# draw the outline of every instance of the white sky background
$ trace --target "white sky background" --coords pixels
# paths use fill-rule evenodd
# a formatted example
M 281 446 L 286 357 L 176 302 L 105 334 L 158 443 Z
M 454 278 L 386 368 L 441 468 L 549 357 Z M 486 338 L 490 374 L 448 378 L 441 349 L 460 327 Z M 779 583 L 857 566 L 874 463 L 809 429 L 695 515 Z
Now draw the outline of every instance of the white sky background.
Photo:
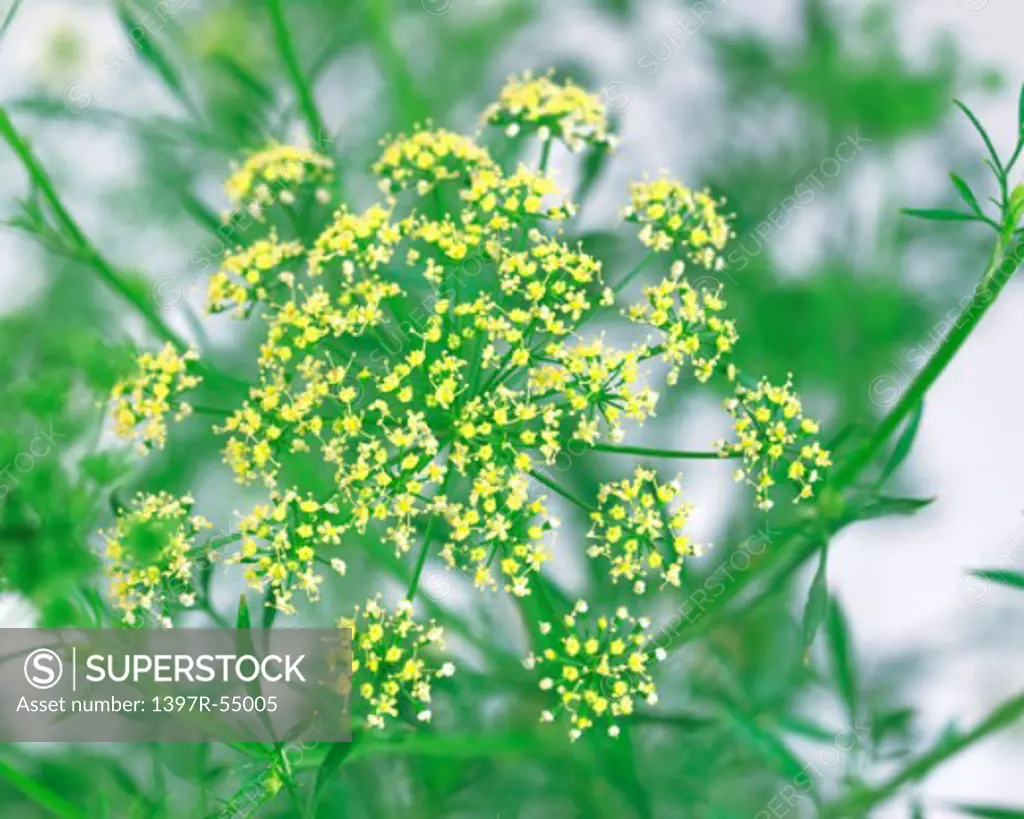
M 965 569 L 981 567 L 1024 569 L 1024 425 L 1020 421 L 1024 390 L 1018 364 L 1024 345 L 1024 287 L 1012 283 L 931 393 L 911 464 L 922 493 L 939 499 L 927 512 L 909 519 L 858 524 L 838 537 L 831 552 L 830 581 L 850 616 L 865 675 L 917 649 L 932 657 L 907 696 L 925 717 L 924 730 L 932 737 L 954 716 L 967 727 L 1023 686 L 1024 674 L 1024 599 L 1010 592 L 982 587 L 963 583 Z M 514 52 L 497 56 L 495 71 L 568 54 L 591 66 L 602 81 L 628 84 L 631 104 L 624 118 L 624 144 L 588 220 L 606 218 L 627 179 L 666 166 L 684 177 L 701 144 L 678 135 L 679 111 L 713 108 L 718 87 L 699 47 L 700 31 L 685 35 L 678 52 L 642 89 L 626 72 L 649 47 L 665 48 L 659 38 L 683 14 L 674 2 L 644 0 L 641 19 L 629 29 L 595 15 L 574 0 L 549 3 L 543 22 L 516 43 Z M 952 31 L 964 53 L 978 65 L 1000 68 L 1009 80 L 1004 93 L 979 96 L 975 109 L 1002 146 L 1017 126 L 1016 88 L 1024 77 L 1024 0 L 900 0 L 903 39 L 908 55 L 921 54 L 935 32 Z M 51 85 L 57 96 L 73 77 L 51 76 L 40 55 L 46 41 L 64 27 L 86 39 L 85 64 L 94 66 L 120 40 L 113 16 L 99 4 L 56 0 L 29 0 L 0 49 L 0 99 L 24 94 L 28 85 Z M 958 816 L 940 806 L 951 801 L 1024 806 L 1020 772 L 1024 766 L 1024 728 L 1017 727 L 946 764 L 921 787 L 931 819 Z M 116 239 L 103 215 L 89 204 L 96 186 L 129 184 L 134 165 L 122 141 L 101 132 L 75 133 L 75 142 L 25 119 L 39 147 L 84 226 L 105 224 L 101 247 Z M 39 251 L 7 231 L 0 233 L 0 311 L 31 299 Z M 705 24 L 710 29 L 746 21 L 783 39 L 791 37 L 794 0 L 727 0 Z M 126 72 L 100 93 L 103 107 L 164 108 L 135 72 Z M 6 211 L 11 192 L 23 190 L 21 174 L 6 150 L 0 150 L 0 201 Z M 25 609 L 0 597 L 0 624 L 25 621 Z M 796 259 L 814 259 L 814 232 L 800 231 L 803 247 L 785 247 Z M 938 191 L 945 182 L 946 165 L 924 164 L 928 189 Z M 894 801 L 875 816 L 908 817 L 906 806 Z M 476 4 L 476 0 L 456 0 L 450 15 Z M 664 134 L 665 111 L 672 111 L 672 134 Z M 999 634 L 1002 645 L 979 638 Z M 1 15 L 10 0 L 0 0 Z

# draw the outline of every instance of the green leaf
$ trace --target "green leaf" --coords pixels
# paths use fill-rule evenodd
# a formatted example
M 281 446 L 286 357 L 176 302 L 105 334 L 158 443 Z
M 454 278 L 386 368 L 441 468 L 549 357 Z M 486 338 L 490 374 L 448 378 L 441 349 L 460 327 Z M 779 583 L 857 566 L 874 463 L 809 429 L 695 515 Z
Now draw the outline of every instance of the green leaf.
M 135 45 L 142 59 L 154 69 L 176 97 L 191 110 L 191 103 L 187 96 L 179 73 L 151 36 L 145 25 L 135 18 L 131 10 L 125 2 L 119 1 L 117 5 L 117 15 L 129 38 Z
M 249 630 L 251 627 L 251 619 L 246 596 L 243 592 L 240 596 L 237 616 L 236 621 L 236 629 L 241 630 Z
M 900 211 L 909 216 L 922 219 L 936 221 L 948 221 L 963 222 L 982 221 L 979 216 L 946 209 L 911 209 L 905 208 Z
M 964 113 L 981 136 L 991 157 L 997 177 L 1003 179 L 1001 160 L 988 134 L 978 119 L 974 114 L 965 104 L 958 100 L 953 100 L 954 104 Z
M 22 0 L 14 0 L 3 20 L 2 24 L 0 24 L 0 41 L 2 41 L 13 21 L 21 4 Z
M 0 777 L 33 802 L 46 810 L 52 815 L 66 819 L 86 819 L 86 814 L 77 807 L 33 778 L 0 761 Z
M 1024 140 L 1024 84 L 1022 84 L 1019 101 L 1019 126 L 1018 131 L 1020 140 Z
M 1014 188 L 1010 196 L 1009 206 L 1012 223 L 1016 226 L 1024 215 L 1024 183 Z
M 981 208 L 975 196 L 966 182 L 961 177 L 954 173 L 950 172 L 950 177 L 958 193 L 963 201 L 978 215 L 982 215 Z
M 591 148 L 584 158 L 580 181 L 576 193 L 575 202 L 584 202 L 604 171 L 610 154 L 608 146 L 600 145 Z
M 1017 589 L 1024 590 L 1024 573 L 1020 572 L 1013 572 L 1002 570 L 975 570 L 970 573 L 974 576 L 995 583 Z
M 847 711 L 850 727 L 857 730 L 859 724 L 859 697 L 854 653 L 845 616 L 838 601 L 833 597 L 829 602 L 826 624 L 831 672 Z
M 803 649 L 805 663 L 809 662 L 810 649 L 827 613 L 828 599 L 827 567 L 828 555 L 828 546 L 827 541 L 822 547 L 818 566 L 808 593 L 808 598 L 804 613 L 803 628 Z
M 809 776 L 806 772 L 807 765 L 777 736 L 771 731 L 761 726 L 756 719 L 729 705 L 723 703 L 723 708 L 733 724 L 737 738 L 756 756 L 761 759 L 773 770 L 789 781 L 794 782 L 803 777 L 809 781 Z M 820 803 L 815 788 L 809 788 L 809 794 L 816 803 Z
M 332 743 L 330 749 L 324 758 L 317 771 L 314 793 L 314 805 L 324 789 L 342 766 L 354 748 L 354 742 Z
M 922 401 L 916 405 L 899 438 L 888 461 L 882 471 L 879 484 L 884 483 L 902 464 L 909 454 L 920 427 L 920 423 L 923 416 L 924 402 Z
M 977 817 L 980 819 L 1024 819 L 1024 810 L 990 806 L 954 805 L 953 807 L 968 816 Z
M 855 519 L 860 521 L 896 515 L 912 515 L 934 502 L 936 498 L 903 498 L 878 495 L 856 509 Z

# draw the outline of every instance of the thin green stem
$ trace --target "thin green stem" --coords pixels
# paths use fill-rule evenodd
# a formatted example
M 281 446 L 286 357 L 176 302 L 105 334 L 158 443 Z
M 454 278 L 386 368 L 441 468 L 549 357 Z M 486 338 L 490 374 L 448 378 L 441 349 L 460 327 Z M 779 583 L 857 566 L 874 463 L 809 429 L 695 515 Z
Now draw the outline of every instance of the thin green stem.
M 831 493 L 839 494 L 854 484 L 902 422 L 944 371 L 1015 271 L 1024 256 L 1024 246 L 1019 245 L 1011 252 L 1007 250 L 1013 235 L 1003 232 L 983 276 L 970 302 L 961 313 L 952 331 L 931 357 L 911 387 L 893 409 L 879 424 L 864 446 L 854 452 L 851 458 L 838 466 L 827 487 Z M 706 607 L 692 620 L 688 617 L 669 626 L 658 637 L 659 645 L 672 650 L 707 632 L 729 617 L 728 604 L 735 600 L 751 583 L 778 570 L 783 573 L 791 572 L 817 552 L 821 541 L 819 536 L 807 536 L 804 526 L 796 526 L 787 537 L 751 560 L 751 568 L 733 582 L 726 584 L 724 591 L 716 596 L 713 605 Z M 775 584 L 765 583 L 762 595 L 770 592 Z
M 543 144 L 539 167 L 540 174 L 546 174 L 548 167 L 551 155 L 553 143 L 553 138 L 549 137 Z
M 995 708 L 989 715 L 968 732 L 941 740 L 930 750 L 912 760 L 878 787 L 865 791 L 855 792 L 845 799 L 826 807 L 822 812 L 823 819 L 835 819 L 868 816 L 872 810 L 895 796 L 904 785 L 920 781 L 941 765 L 962 751 L 984 738 L 1009 726 L 1024 716 L 1024 691 Z
M 34 184 L 39 190 L 66 236 L 73 244 L 75 249 L 107 286 L 136 309 L 156 335 L 183 350 L 189 346 L 163 321 L 158 311 L 138 288 L 134 287 L 101 256 L 62 203 L 50 178 L 33 153 L 29 144 L 16 130 L 5 109 L 0 106 L 0 134 L 19 158 Z
M 855 480 L 884 444 L 916 406 L 941 375 L 994 302 L 1021 262 L 1021 253 L 1024 248 L 1020 245 L 1010 253 L 1009 246 L 1012 236 L 1002 234 L 998 241 L 984 275 L 969 303 L 960 314 L 952 330 L 932 356 L 893 409 L 884 417 L 864 446 L 836 470 L 834 483 L 845 486 Z
M 49 813 L 62 819 L 85 819 L 86 814 L 76 806 L 68 802 L 62 797 L 48 787 L 0 760 L 0 778 L 7 782 L 26 797 Z
M 667 450 L 634 446 L 627 446 L 597 443 L 589 447 L 595 451 L 613 454 L 635 455 L 658 458 L 675 459 L 691 459 L 724 460 L 740 456 L 727 454 L 723 455 L 717 452 L 697 451 Z
M 537 471 L 529 471 L 531 477 L 580 508 L 588 512 L 593 511 L 591 507 L 580 499 L 548 477 Z
M 430 106 L 418 87 L 414 76 L 392 36 L 394 13 L 391 0 L 366 0 L 369 35 L 374 51 L 387 81 L 386 86 L 391 97 L 392 113 L 400 126 L 404 127 L 429 116 Z
M 328 138 L 328 132 L 316 104 L 312 90 L 303 72 L 298 60 L 293 41 L 284 16 L 281 0 L 266 0 L 278 49 L 297 96 L 298 102 L 314 145 L 318 147 Z
M 655 253 L 652 251 L 645 256 L 632 270 L 628 272 L 624 278 L 612 288 L 613 292 L 617 295 L 621 293 L 655 256 Z
M 426 561 L 432 541 L 433 530 L 438 517 L 435 513 L 427 523 L 422 544 L 406 595 L 406 599 L 410 601 L 414 599 Z M 456 470 L 448 459 L 445 463 L 446 474 L 438 490 L 438 495 L 444 495 Z

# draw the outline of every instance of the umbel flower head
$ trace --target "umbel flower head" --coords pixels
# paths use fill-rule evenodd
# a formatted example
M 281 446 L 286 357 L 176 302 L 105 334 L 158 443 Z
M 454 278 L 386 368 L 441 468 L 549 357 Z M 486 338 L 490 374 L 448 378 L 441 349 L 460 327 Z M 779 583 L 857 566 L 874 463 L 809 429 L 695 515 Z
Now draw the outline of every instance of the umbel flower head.
M 163 448 L 167 435 L 166 417 L 173 412 L 175 420 L 180 420 L 191 413 L 191 406 L 180 397 L 201 383 L 201 377 L 195 374 L 191 366 L 199 357 L 194 350 L 179 354 L 169 342 L 157 353 L 142 353 L 136 360 L 135 374 L 116 383 L 111 392 L 115 430 L 119 437 L 136 440 L 142 452 L 151 447 Z
M 472 138 L 429 127 L 386 141 L 374 167 L 384 198 L 361 209 L 331 202 L 331 161 L 306 148 L 274 145 L 249 157 L 227 182 L 235 212 L 257 220 L 252 230 L 233 231 L 236 243 L 209 284 L 209 310 L 255 321 L 261 337 L 253 381 L 213 429 L 223 437 L 223 458 L 239 482 L 258 486 L 265 497 L 241 515 L 239 548 L 226 561 L 270 606 L 287 615 L 319 602 L 327 580 L 343 575 L 356 541 L 369 536 L 385 544 L 414 579 L 408 597 L 414 599 L 421 570 L 431 558 L 467 575 L 478 589 L 529 597 L 552 554 L 557 524 L 547 498 L 552 482 L 543 475 L 569 448 L 609 447 L 629 436 L 657 412 L 663 387 L 682 377 L 727 388 L 737 440 L 720 443 L 722 454 L 742 459 L 740 475 L 754 483 L 757 505 L 768 508 L 775 483 L 788 483 L 799 501 L 810 496 L 830 460 L 790 383 L 780 388 L 744 377 L 736 363 L 739 335 L 719 286 L 707 287 L 691 275 L 719 269 L 731 230 L 717 200 L 667 177 L 635 184 L 623 218 L 638 225 L 648 279 L 636 304 L 619 298 L 632 276 L 611 271 L 565 227 L 578 211 L 544 163 L 505 168 Z M 573 739 L 601 721 L 613 735 L 639 699 L 655 701 L 647 620 L 623 610 L 589 620 L 581 603 L 546 628 L 553 643 L 529 660 L 558 699 L 545 718 L 566 714 Z M 664 484 L 645 469 L 601 487 L 589 538 L 590 554 L 638 591 L 679 585 L 685 557 L 695 552 L 683 530 L 690 512 L 675 483 Z M 408 601 L 390 613 L 374 598 L 353 616 L 357 684 L 374 729 L 400 718 L 430 719 L 431 681 L 453 669 L 431 659 L 443 636 L 438 626 L 416 622 Z M 506 134 L 543 140 L 544 153 L 610 143 L 606 114 L 598 98 L 569 83 L 529 75 L 512 79 L 483 117 Z M 178 394 L 195 384 L 186 356 L 169 348 L 159 357 L 140 358 L 140 374 L 115 391 L 122 431 L 144 422 L 143 440 L 164 443 L 167 413 L 182 408 Z M 118 558 L 130 612 L 173 596 L 149 591 L 139 578 L 152 576 L 154 589 L 188 564 L 177 560 L 187 537 L 153 569 L 126 550 Z M 624 314 L 649 334 L 632 344 L 587 324 L 604 311 L 608 320 Z M 191 535 L 198 525 L 181 523 L 180 534 Z
M 412 604 L 406 600 L 399 602 L 392 613 L 382 607 L 378 595 L 356 610 L 354 617 L 341 619 L 339 627 L 351 629 L 353 634 L 352 686 L 369 708 L 364 723 L 371 728 L 384 728 L 389 719 L 398 718 L 403 707 L 409 709 L 419 722 L 429 722 L 431 718 L 432 681 L 453 675 L 455 668 L 452 662 L 436 663 L 433 654 L 444 649 L 444 630 L 432 621 L 424 624 L 414 620 Z
M 191 608 L 195 600 L 191 584 L 196 556 L 194 541 L 199 533 L 211 527 L 211 523 L 201 516 L 190 514 L 195 500 L 189 495 L 177 498 L 163 492 L 156 494 L 138 494 L 130 509 L 119 511 L 114 529 L 105 533 L 107 569 L 116 608 L 120 610 L 129 625 L 141 625 L 149 617 L 157 618 L 162 625 L 170 625 L 169 611 L 173 607 Z
M 791 379 L 779 387 L 762 378 L 753 388 L 737 384 L 736 395 L 725 402 L 725 408 L 734 419 L 734 428 L 738 439 L 735 443 L 716 442 L 721 454 L 742 457 L 744 466 L 735 473 L 736 480 L 746 480 L 755 487 L 757 507 L 766 510 L 773 506 L 768 492 L 782 476 L 798 488 L 797 500 L 812 497 L 814 486 L 823 478 L 823 470 L 831 465 L 830 455 L 814 437 L 819 429 L 817 422 L 804 416 L 800 399 L 792 390 Z
M 613 141 L 608 129 L 607 112 L 599 97 L 584 90 L 570 81 L 560 83 L 553 80 L 551 75 L 536 77 L 528 72 L 521 77 L 511 76 L 501 90 L 498 99 L 485 109 L 482 119 L 485 123 L 502 128 L 509 137 L 537 133 L 541 140 L 561 139 L 571 151 L 576 152 L 588 145 L 607 145 Z
M 641 225 L 640 239 L 649 248 L 658 252 L 670 252 L 690 260 L 707 270 L 720 270 L 725 266 L 721 252 L 732 234 L 727 218 L 719 212 L 720 203 L 706 191 L 692 191 L 675 180 L 663 176 L 651 181 L 632 183 L 630 204 L 623 209 L 623 218 Z
M 569 736 L 574 741 L 597 725 L 604 725 L 609 736 L 616 737 L 620 734 L 619 720 L 634 713 L 638 700 L 654 706 L 658 695 L 649 669 L 665 655 L 661 649 L 649 650 L 649 621 L 644 618 L 634 618 L 626 608 L 618 608 L 612 617 L 590 615 L 587 602 L 580 600 L 558 625 L 542 622 L 540 630 L 551 638 L 553 644 L 538 654 L 528 656 L 525 664 L 528 669 L 536 669 L 541 676 L 538 687 L 554 696 L 552 707 L 541 714 L 541 722 L 551 722 L 564 717 L 570 725 Z
M 317 199 L 324 200 L 328 197 L 327 188 L 332 182 L 332 161 L 308 147 L 273 144 L 248 156 L 226 181 L 225 190 L 234 208 L 246 210 L 259 221 L 263 221 L 265 209 L 277 203 L 288 205 L 294 203 L 303 191 L 312 190 Z
M 689 364 L 697 380 L 703 383 L 709 380 L 723 362 L 727 362 L 739 336 L 734 322 L 719 315 L 727 306 L 721 295 L 721 287 L 713 291 L 695 288 L 684 276 L 685 265 L 678 260 L 672 266 L 670 275 L 655 285 L 643 288 L 644 300 L 629 307 L 625 312 L 632 321 L 659 329 L 663 334 L 661 341 L 652 351 L 659 353 L 672 366 L 667 378 L 669 384 L 676 383 L 683 367 Z M 729 363 L 727 372 L 730 381 L 735 377 L 735 367 Z
M 692 504 L 681 500 L 679 480 L 662 484 L 654 471 L 637 467 L 632 478 L 601 485 L 597 495 L 598 509 L 591 513 L 592 526 L 587 536 L 595 542 L 586 550 L 589 557 L 607 562 L 612 582 L 631 581 L 635 593 L 642 594 L 648 589 L 647 577 L 652 574 L 661 581 L 660 585 L 680 586 L 684 558 L 702 552 L 683 531 L 692 512 Z

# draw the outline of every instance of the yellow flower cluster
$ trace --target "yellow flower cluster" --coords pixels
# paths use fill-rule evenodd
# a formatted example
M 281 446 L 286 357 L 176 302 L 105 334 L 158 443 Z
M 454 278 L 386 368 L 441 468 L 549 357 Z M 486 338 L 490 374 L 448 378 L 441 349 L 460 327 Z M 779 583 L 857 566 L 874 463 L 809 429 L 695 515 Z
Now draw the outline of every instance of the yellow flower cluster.
M 631 203 L 622 211 L 625 220 L 643 225 L 639 236 L 644 245 L 657 252 L 672 252 L 686 257 L 709 270 L 720 270 L 725 266 L 721 252 L 732 234 L 728 219 L 718 212 L 720 204 L 706 191 L 694 191 L 669 178 L 661 177 L 652 181 L 635 182 L 631 186 Z
M 167 626 L 171 625 L 170 612 L 174 606 L 188 608 L 194 605 L 195 599 L 191 583 L 194 565 L 193 540 L 200 531 L 210 528 L 212 524 L 203 517 L 190 515 L 194 501 L 189 495 L 178 499 L 162 492 L 157 494 L 138 494 L 130 509 L 119 511 L 114 529 L 104 533 L 108 563 L 106 567 L 116 608 L 121 611 L 125 622 L 130 625 L 142 625 L 148 617 L 156 617 L 161 624 Z
M 301 187 L 313 185 L 316 198 L 320 201 L 327 201 L 329 194 L 327 188 L 332 182 L 332 161 L 307 147 L 273 144 L 250 155 L 225 182 L 225 189 L 230 201 L 235 208 L 246 208 L 256 219 L 261 219 L 264 209 L 278 202 L 288 205 L 296 201 L 297 192 Z
M 479 146 L 469 138 L 443 129 L 417 131 L 411 136 L 401 136 L 385 144 L 385 149 L 381 157 L 373 166 L 373 172 L 380 180 L 382 190 L 386 193 L 391 193 L 414 186 L 420 195 L 426 195 L 439 181 L 464 179 L 476 171 L 495 167 L 495 163 L 485 149 Z
M 275 299 L 271 294 L 289 289 L 293 286 L 296 273 L 292 265 L 304 260 L 305 250 L 300 242 L 279 240 L 272 229 L 268 237 L 255 240 L 250 246 L 237 249 L 223 260 L 220 271 L 209 278 L 207 294 L 207 312 L 214 314 L 234 307 L 238 316 L 243 316 L 257 303 L 266 303 Z
M 299 590 L 311 602 L 319 601 L 319 587 L 325 578 L 317 571 L 318 549 L 323 546 L 340 546 L 342 533 L 347 527 L 347 520 L 334 502 L 320 503 L 310 496 L 300 497 L 290 490 L 283 493 L 273 493 L 271 504 L 259 504 L 239 522 L 239 531 L 242 536 L 241 548 L 225 560 L 226 565 L 242 564 L 244 578 L 249 587 L 265 594 L 268 605 L 285 614 L 295 614 L 294 593 Z M 329 562 L 321 557 L 322 563 L 330 565 L 338 574 L 345 574 L 347 566 L 339 557 Z
M 725 408 L 733 418 L 738 441 L 734 443 L 719 441 L 716 445 L 723 456 L 738 456 L 743 458 L 743 467 L 734 473 L 737 480 L 746 480 L 755 488 L 757 508 L 768 510 L 774 505 L 768 493 L 782 474 L 799 489 L 796 500 L 812 497 L 814 485 L 822 479 L 824 469 L 832 465 L 830 455 L 815 438 L 819 430 L 817 422 L 804 416 L 801 401 L 793 391 L 791 378 L 782 386 L 773 385 L 763 378 L 755 387 L 749 388 L 741 384 L 736 384 L 736 394 L 725 402 Z
M 643 288 L 644 301 L 631 306 L 626 312 L 631 320 L 663 330 L 664 338 L 656 349 L 671 366 L 668 378 L 669 385 L 676 382 L 683 366 L 689 362 L 698 381 L 705 382 L 714 374 L 723 359 L 727 359 L 739 337 L 734 322 L 717 315 L 725 310 L 726 304 L 721 295 L 721 290 L 697 290 L 683 275 L 683 263 L 679 260 L 673 264 L 671 276 L 664 279 L 656 285 Z M 730 365 L 728 375 L 731 381 L 736 374 Z
M 354 618 L 342 618 L 338 627 L 351 629 L 353 634 L 353 686 L 370 708 L 364 720 L 367 727 L 380 729 L 386 726 L 388 718 L 399 718 L 402 706 L 412 712 L 419 722 L 429 722 L 432 716 L 430 708 L 433 681 L 454 674 L 454 663 L 448 662 L 438 665 L 432 661 L 431 653 L 444 650 L 444 630 L 432 621 L 424 625 L 413 618 L 413 605 L 403 599 L 392 613 L 381 607 L 379 596 L 368 601 L 364 608 L 356 607 Z
M 613 141 L 608 129 L 607 112 L 599 97 L 584 90 L 570 81 L 560 83 L 553 80 L 550 75 L 535 78 L 528 72 L 521 77 L 511 76 L 501 90 L 498 99 L 484 110 L 482 119 L 484 123 L 503 128 L 507 136 L 536 133 L 541 140 L 560 139 L 575 153 L 588 145 L 607 145 Z
M 624 579 L 632 582 L 634 593 L 643 594 L 647 589 L 647 577 L 652 574 L 660 579 L 662 589 L 665 585 L 680 586 L 683 563 L 686 557 L 701 552 L 682 531 L 692 513 L 692 503 L 681 501 L 678 480 L 671 483 L 661 483 L 654 471 L 637 467 L 632 478 L 601 485 L 598 494 L 598 509 L 591 513 L 592 526 L 587 536 L 596 542 L 586 550 L 589 557 L 606 561 L 610 565 L 609 574 L 613 582 Z
M 468 224 L 481 225 L 498 234 L 492 238 L 501 239 L 500 233 L 510 230 L 516 224 L 532 225 L 539 219 L 562 221 L 574 215 L 577 207 L 571 202 L 562 200 L 554 180 L 548 175 L 520 166 L 513 175 L 505 176 L 496 167 L 481 170 L 472 175 L 469 185 L 461 191 L 461 198 L 466 204 L 462 220 Z
M 606 725 L 608 734 L 616 738 L 621 730 L 616 720 L 633 714 L 638 698 L 650 705 L 657 703 L 657 693 L 650 669 L 655 662 L 664 658 L 663 649 L 649 650 L 649 620 L 634 617 L 622 606 L 610 617 L 598 616 L 592 624 L 587 603 L 581 600 L 576 603 L 571 613 L 565 616 L 553 645 L 527 657 L 525 664 L 528 669 L 536 669 L 542 674 L 539 689 L 557 694 L 555 705 L 541 714 L 541 722 L 551 722 L 563 715 L 570 722 L 569 737 L 574 741 L 597 724 Z M 541 633 L 552 634 L 552 624 L 541 623 Z
M 695 287 L 683 276 L 686 262 L 716 269 L 730 229 L 710 197 L 666 179 L 635 184 L 626 218 L 643 225 L 640 239 L 655 251 L 672 251 L 669 273 L 624 314 L 658 336 L 640 343 L 615 344 L 599 331 L 583 335 L 583 326 L 600 308 L 617 306 L 598 259 L 561 236 L 560 225 L 577 211 L 544 168 L 504 171 L 473 140 L 444 131 L 422 130 L 389 142 L 374 169 L 387 196 L 364 210 L 313 208 L 301 241 L 277 238 L 287 221 L 246 234 L 210 283 L 210 307 L 249 316 L 258 306 L 263 333 L 256 376 L 244 400 L 224 409 L 224 459 L 240 482 L 261 484 L 268 497 L 241 517 L 239 549 L 226 560 L 276 609 L 287 614 L 318 598 L 329 573 L 345 574 L 344 550 L 357 535 L 378 538 L 418 575 L 429 558 L 470 575 L 476 588 L 531 595 L 557 529 L 538 470 L 552 465 L 573 441 L 587 446 L 620 441 L 657 412 L 657 357 L 670 364 L 670 384 L 687 368 L 702 383 L 724 368 L 729 384 L 740 380 L 730 359 L 738 336 L 720 292 Z M 615 719 L 632 713 L 637 698 L 655 699 L 646 621 L 623 610 L 590 621 L 583 603 L 545 629 L 553 644 L 528 662 L 546 671 L 541 686 L 558 694 L 558 704 L 545 718 L 566 712 L 574 740 L 600 720 L 616 735 Z M 696 551 L 682 531 L 690 512 L 675 483 L 661 484 L 652 472 L 637 469 L 632 478 L 602 486 L 591 532 L 590 556 L 609 562 L 612 579 L 625 578 L 640 593 L 650 577 L 678 586 L 683 558 Z M 369 705 L 368 726 L 378 728 L 407 712 L 429 720 L 430 682 L 453 668 L 428 664 L 427 649 L 441 648 L 441 629 L 417 622 L 407 601 L 390 614 L 373 598 L 348 623 L 355 627 L 356 690 Z M 806 498 L 829 460 L 790 387 L 739 388 L 726 409 L 736 418 L 737 443 L 721 443 L 722 454 L 742 457 L 764 507 L 776 472 L 785 471 Z M 564 141 L 572 148 L 610 141 L 601 101 L 570 84 L 526 77 L 512 81 L 484 119 L 504 128 Z M 328 180 L 331 162 L 304 149 L 274 146 L 249 158 L 227 183 L 231 198 L 260 218 L 269 204 L 294 202 Z M 166 351 L 140 361 L 140 375 L 116 389 L 118 428 L 129 433 L 143 419 L 143 440 L 163 444 L 166 412 L 188 410 L 175 396 L 198 381 L 185 367 L 194 355 Z M 123 551 L 121 595 L 137 610 L 140 577 L 166 577 Z M 175 531 L 190 536 L 200 524 L 182 522 Z
M 328 262 L 339 260 L 337 267 L 347 283 L 351 283 L 357 269 L 374 272 L 391 260 L 395 246 L 414 223 L 410 220 L 398 225 L 391 222 L 392 208 L 389 202 L 387 206 L 374 205 L 362 213 L 354 214 L 344 207 L 335 212 L 333 220 L 315 241 L 313 249 L 309 255 L 309 275 L 314 276 L 320 275 Z
M 191 406 L 180 398 L 182 394 L 201 384 L 201 377 L 191 372 L 190 364 L 199 358 L 193 350 L 179 354 L 169 342 L 157 353 L 141 353 L 136 360 L 136 370 L 133 375 L 116 383 L 111 394 L 115 431 L 118 436 L 130 440 L 135 439 L 141 452 L 153 447 L 163 448 L 167 435 L 166 416 L 173 412 L 175 420 L 181 420 L 191 412 Z

